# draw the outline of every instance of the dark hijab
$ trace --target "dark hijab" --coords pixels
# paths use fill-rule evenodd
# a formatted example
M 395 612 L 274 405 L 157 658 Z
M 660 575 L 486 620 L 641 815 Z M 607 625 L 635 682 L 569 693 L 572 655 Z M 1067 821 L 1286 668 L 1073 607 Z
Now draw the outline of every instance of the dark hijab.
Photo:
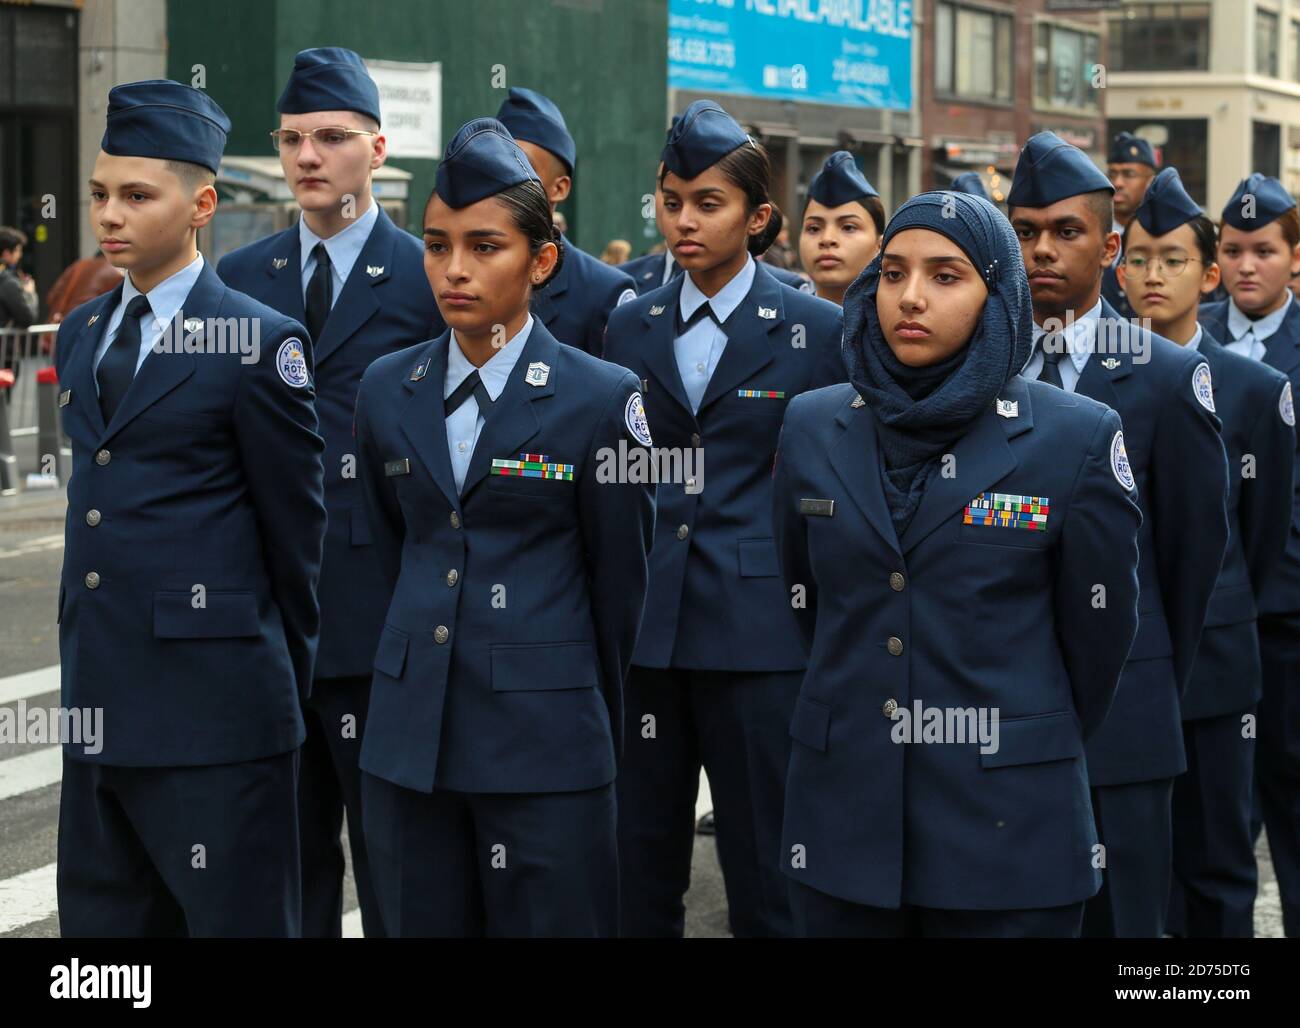
M 928 192 L 911 198 L 897 210 L 885 229 L 880 252 L 845 293 L 842 353 L 849 378 L 876 418 L 882 456 L 884 492 L 899 537 L 907 528 L 941 455 L 990 407 L 1005 384 L 1028 360 L 1032 342 L 1031 298 L 1019 243 L 1008 221 L 992 203 L 972 195 L 953 192 Z M 982 275 L 990 294 L 968 343 L 948 359 L 930 367 L 912 368 L 897 360 L 885 339 L 875 304 L 883 256 L 892 237 L 914 227 L 938 232 L 957 244 Z

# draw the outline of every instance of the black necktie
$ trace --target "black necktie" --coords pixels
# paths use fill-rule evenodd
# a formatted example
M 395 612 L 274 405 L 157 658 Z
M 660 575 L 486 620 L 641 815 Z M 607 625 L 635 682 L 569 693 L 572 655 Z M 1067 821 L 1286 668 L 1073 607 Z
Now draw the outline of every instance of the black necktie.
M 1043 365 L 1037 380 L 1059 387 L 1063 389 L 1064 385 L 1059 368 L 1059 363 L 1065 354 L 1064 341 L 1063 337 L 1055 332 L 1041 337 L 1040 344 L 1043 360 Z
M 102 356 L 96 372 L 101 409 L 107 425 L 128 391 L 134 377 L 139 356 L 141 337 L 140 317 L 151 312 L 151 307 L 146 297 L 140 293 L 127 304 L 122 322 L 114 339 Z
M 676 334 L 678 338 L 695 325 L 706 318 L 713 320 L 721 328 L 721 324 L 712 309 L 710 304 L 706 299 L 694 312 L 688 319 L 683 320 L 680 304 L 678 305 L 676 318 L 677 326 Z
M 316 261 L 316 266 L 308 283 L 305 296 L 305 309 L 306 325 L 313 343 L 318 343 L 331 309 L 332 293 L 332 267 L 324 243 L 319 241 L 312 251 Z
M 444 401 L 445 416 L 449 416 L 465 402 L 472 393 L 477 402 L 480 415 L 486 418 L 494 402 L 482 382 L 478 371 L 474 369 Z

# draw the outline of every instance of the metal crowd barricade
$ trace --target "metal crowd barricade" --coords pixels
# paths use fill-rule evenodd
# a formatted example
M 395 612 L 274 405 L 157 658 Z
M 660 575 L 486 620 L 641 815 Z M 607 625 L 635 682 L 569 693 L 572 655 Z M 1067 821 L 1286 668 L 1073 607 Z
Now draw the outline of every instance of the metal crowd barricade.
M 58 386 L 53 364 L 57 324 L 40 324 L 24 328 L 0 328 L 0 495 L 13 495 L 21 487 L 24 473 L 56 478 L 65 483 L 70 452 L 56 412 Z

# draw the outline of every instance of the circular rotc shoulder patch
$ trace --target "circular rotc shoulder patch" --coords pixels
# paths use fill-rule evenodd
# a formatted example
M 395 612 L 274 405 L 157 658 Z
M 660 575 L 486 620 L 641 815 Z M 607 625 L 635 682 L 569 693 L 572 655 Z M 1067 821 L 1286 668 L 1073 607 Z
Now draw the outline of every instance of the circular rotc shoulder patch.
M 646 446 L 652 446 L 652 441 L 640 391 L 634 391 L 628 398 L 625 405 L 625 423 L 629 432 L 637 441 Z
M 1116 479 L 1126 490 L 1131 491 L 1135 488 L 1135 481 L 1127 455 L 1122 430 L 1116 432 L 1112 439 L 1110 446 L 1110 455 L 1112 470 Z
M 1202 362 L 1195 369 L 1193 375 L 1193 387 L 1196 398 L 1201 405 L 1211 412 L 1215 413 L 1215 406 L 1213 396 L 1212 381 L 1210 369 L 1207 363 Z
M 1295 422 L 1292 387 L 1289 381 L 1285 384 L 1279 399 L 1279 410 L 1282 420 L 1289 426 L 1294 427 Z
M 636 294 L 635 290 L 631 288 L 626 288 L 619 296 L 616 302 L 616 306 L 619 306 L 636 298 Z
M 276 354 L 276 368 L 283 381 L 288 385 L 295 388 L 304 388 L 309 382 L 309 378 L 303 343 L 298 338 L 291 337 L 281 344 Z

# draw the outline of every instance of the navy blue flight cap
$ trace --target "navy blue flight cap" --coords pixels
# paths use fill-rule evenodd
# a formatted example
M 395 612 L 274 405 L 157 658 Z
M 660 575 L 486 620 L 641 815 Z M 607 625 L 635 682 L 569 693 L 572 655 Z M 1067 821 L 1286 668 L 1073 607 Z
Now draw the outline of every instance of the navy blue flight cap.
M 1242 231 L 1253 231 L 1264 227 L 1296 206 L 1295 201 L 1278 179 L 1255 172 L 1242 181 L 1224 208 L 1222 214 L 1223 221 Z M 1253 211 L 1246 204 L 1246 197 L 1253 197 Z
M 949 186 L 949 191 L 963 193 L 980 197 L 991 202 L 991 198 L 978 172 L 970 171 L 958 175 Z
M 289 79 L 278 101 L 277 111 L 282 114 L 302 114 L 323 111 L 347 110 L 363 114 L 380 123 L 380 101 L 378 88 L 358 54 L 348 49 L 336 47 L 324 47 L 303 50 L 297 53 Z
M 511 87 L 496 116 L 514 138 L 535 144 L 552 153 L 563 162 L 569 175 L 573 175 L 576 162 L 576 147 L 560 110 L 550 99 L 533 90 L 519 87 Z
M 662 161 L 668 170 L 684 179 L 693 179 L 740 146 L 754 143 L 737 122 L 716 103 L 709 100 L 697 100 L 691 104 L 671 128 L 661 156 Z
M 1176 168 L 1171 166 L 1163 169 L 1155 176 L 1135 213 L 1136 219 L 1148 233 L 1154 236 L 1162 236 L 1201 215 L 1202 211 L 1186 191 Z
M 1128 132 L 1121 132 L 1113 139 L 1108 159 L 1108 163 L 1132 163 L 1143 164 L 1155 169 L 1157 165 L 1154 149 L 1148 141 Z
M 468 122 L 457 131 L 437 169 L 435 191 L 451 208 L 459 209 L 528 180 L 540 181 L 525 155 L 501 122 L 491 118 L 482 118 Z
M 1045 130 L 1031 137 L 1020 152 L 1007 202 L 1008 207 L 1046 207 L 1072 196 L 1104 190 L 1114 194 L 1114 187 L 1106 176 L 1082 150 L 1066 142 L 1054 133 Z
M 231 123 L 219 105 L 205 92 L 171 80 L 147 80 L 117 86 L 110 90 L 101 150 L 110 155 L 143 157 L 186 162 L 203 166 L 217 173 Z
M 833 153 L 825 162 L 808 186 L 807 198 L 828 207 L 836 207 L 867 197 L 874 197 L 879 195 L 857 166 L 853 157 L 848 151 L 840 150 Z

